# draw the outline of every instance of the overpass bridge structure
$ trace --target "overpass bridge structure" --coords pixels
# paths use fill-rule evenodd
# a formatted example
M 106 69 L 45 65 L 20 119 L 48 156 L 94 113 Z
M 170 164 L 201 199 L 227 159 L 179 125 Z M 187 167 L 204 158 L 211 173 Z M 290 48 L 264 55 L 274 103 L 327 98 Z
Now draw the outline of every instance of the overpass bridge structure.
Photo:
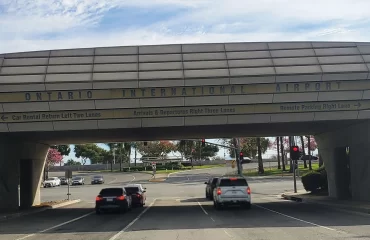
M 369 73 L 370 63 L 370 43 L 342 42 L 256 42 L 252 43 L 226 43 L 112 47 L 56 50 L 0 54 L 0 208 L 18 208 L 18 182 L 21 186 L 21 207 L 27 207 L 39 203 L 39 186 L 49 144 L 167 139 L 205 138 L 248 136 L 315 135 L 328 172 L 330 196 L 370 201 L 370 192 L 364 190 L 370 183 L 369 145 L 370 87 Z M 349 147 L 349 154 L 344 150 Z

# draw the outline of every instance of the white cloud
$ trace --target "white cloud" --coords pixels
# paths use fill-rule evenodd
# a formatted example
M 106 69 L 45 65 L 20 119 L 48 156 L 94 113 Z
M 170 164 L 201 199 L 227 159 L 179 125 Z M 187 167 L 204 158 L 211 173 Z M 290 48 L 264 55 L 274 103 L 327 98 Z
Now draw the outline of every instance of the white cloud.
M 262 0 L 258 1 L 234 0 L 141 0 L 134 1 L 122 0 L 0 0 L 0 52 L 30 51 L 44 49 L 128 45 L 183 43 L 209 42 L 252 41 L 280 41 L 313 40 L 369 41 L 368 12 L 370 1 L 366 0 Z M 99 32 L 99 24 L 105 15 L 112 9 L 127 9 L 131 7 L 150 9 L 154 11 L 165 8 L 174 11 L 174 16 L 164 21 L 155 21 L 145 26 L 135 29 L 128 27 L 124 29 L 118 27 L 113 31 Z M 180 9 L 186 9 L 186 11 L 176 11 Z

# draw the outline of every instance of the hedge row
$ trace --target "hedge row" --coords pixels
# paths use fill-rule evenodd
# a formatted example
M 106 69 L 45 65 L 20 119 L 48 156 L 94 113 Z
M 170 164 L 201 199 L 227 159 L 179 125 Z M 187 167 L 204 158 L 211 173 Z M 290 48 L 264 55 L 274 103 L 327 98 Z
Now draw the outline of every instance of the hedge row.
M 304 174 L 301 179 L 303 185 L 306 191 L 317 192 L 321 190 L 328 190 L 327 173 L 324 166 L 322 166 L 317 170 L 311 171 Z

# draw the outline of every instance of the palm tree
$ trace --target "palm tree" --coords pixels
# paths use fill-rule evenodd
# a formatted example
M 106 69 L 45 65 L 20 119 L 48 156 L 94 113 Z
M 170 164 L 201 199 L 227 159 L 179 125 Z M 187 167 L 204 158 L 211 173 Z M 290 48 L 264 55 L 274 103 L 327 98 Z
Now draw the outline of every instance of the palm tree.
M 286 171 L 285 160 L 284 145 L 283 141 L 283 137 L 280 137 L 280 149 L 282 160 L 282 167 L 283 169 L 281 170 Z
M 130 162 L 131 152 L 132 146 L 135 144 L 132 142 L 125 142 L 127 143 L 123 143 L 123 147 L 125 151 L 127 158 L 127 160 L 130 167 L 131 160 Z
M 305 149 L 304 138 L 305 137 L 301 136 L 300 137 L 302 148 L 303 160 L 304 164 L 304 168 L 307 168 L 307 164 L 305 156 Z
M 257 144 L 258 160 L 258 172 L 261 174 L 265 173 L 264 172 L 263 162 L 262 160 L 261 145 L 261 141 L 259 137 L 255 140 L 257 140 Z

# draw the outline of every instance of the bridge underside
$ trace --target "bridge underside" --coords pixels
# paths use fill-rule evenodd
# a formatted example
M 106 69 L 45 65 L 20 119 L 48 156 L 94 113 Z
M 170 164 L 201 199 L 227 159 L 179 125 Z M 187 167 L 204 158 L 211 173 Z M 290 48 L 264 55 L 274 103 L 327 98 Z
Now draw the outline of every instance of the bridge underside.
M 322 133 L 339 129 L 343 129 L 351 125 L 356 124 L 363 121 L 355 120 L 344 120 L 340 121 L 303 122 L 275 123 L 261 123 L 249 124 L 227 125 L 213 125 L 191 126 L 167 127 L 143 128 L 127 128 L 117 129 L 95 130 L 65 131 L 57 131 L 21 132 L 7 134 L 3 134 L 4 137 L 18 141 L 36 142 L 46 144 L 74 144 L 104 142 L 121 142 L 134 141 L 155 140 L 168 139 L 166 140 L 188 139 L 240 137 L 247 136 L 258 136 L 262 137 L 271 136 L 282 136 L 317 135 Z

